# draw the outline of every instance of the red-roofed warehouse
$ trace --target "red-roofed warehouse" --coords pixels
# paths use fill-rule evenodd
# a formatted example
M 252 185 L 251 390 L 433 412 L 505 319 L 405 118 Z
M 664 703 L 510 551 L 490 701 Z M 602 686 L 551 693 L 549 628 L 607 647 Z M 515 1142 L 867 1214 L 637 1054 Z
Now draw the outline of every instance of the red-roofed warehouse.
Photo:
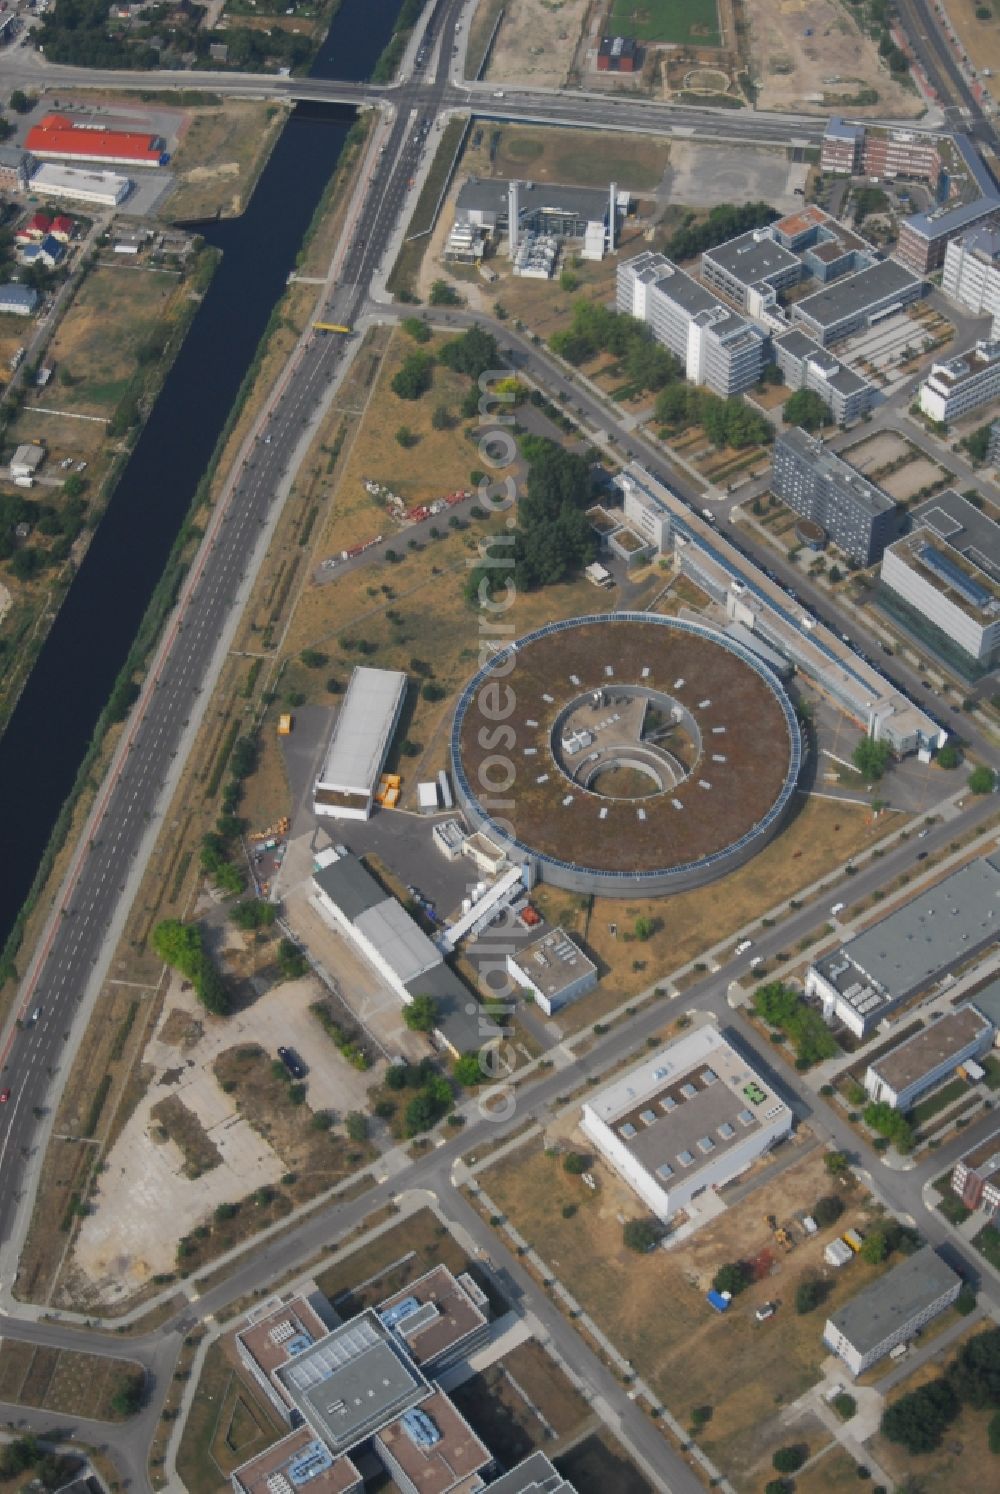
M 156 167 L 165 164 L 164 143 L 161 137 L 146 133 L 114 130 L 102 125 L 78 122 L 60 114 L 50 114 L 28 132 L 25 148 L 41 157 L 59 160 Z

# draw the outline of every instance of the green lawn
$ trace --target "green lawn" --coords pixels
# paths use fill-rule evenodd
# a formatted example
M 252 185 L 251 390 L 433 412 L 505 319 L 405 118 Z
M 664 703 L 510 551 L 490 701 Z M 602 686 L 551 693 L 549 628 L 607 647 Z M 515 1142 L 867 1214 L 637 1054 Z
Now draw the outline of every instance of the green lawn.
M 611 12 L 612 30 L 620 34 L 651 42 L 670 42 L 708 46 L 720 46 L 721 40 L 716 0 L 614 0 Z
M 919 1127 L 968 1091 L 969 1087 L 964 1079 L 956 1078 L 917 1104 L 909 1113 L 908 1119 L 915 1127 Z

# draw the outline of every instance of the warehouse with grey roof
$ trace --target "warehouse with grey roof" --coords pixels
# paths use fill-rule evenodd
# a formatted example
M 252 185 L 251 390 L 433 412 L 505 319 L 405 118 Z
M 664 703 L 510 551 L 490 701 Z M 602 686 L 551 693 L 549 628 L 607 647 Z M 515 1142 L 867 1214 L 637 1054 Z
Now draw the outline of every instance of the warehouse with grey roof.
M 806 995 L 819 997 L 825 1018 L 840 1021 L 860 1038 L 902 1002 L 928 988 L 1000 939 L 1000 854 L 970 862 L 808 968 L 805 984 Z

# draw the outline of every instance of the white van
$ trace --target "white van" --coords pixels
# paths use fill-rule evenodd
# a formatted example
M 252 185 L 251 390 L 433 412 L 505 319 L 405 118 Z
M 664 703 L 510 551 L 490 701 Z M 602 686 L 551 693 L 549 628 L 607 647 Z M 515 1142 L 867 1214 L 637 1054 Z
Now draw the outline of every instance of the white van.
M 843 911 L 846 905 L 843 901 L 836 903 L 831 907 L 830 912 L 832 916 L 836 916 Z

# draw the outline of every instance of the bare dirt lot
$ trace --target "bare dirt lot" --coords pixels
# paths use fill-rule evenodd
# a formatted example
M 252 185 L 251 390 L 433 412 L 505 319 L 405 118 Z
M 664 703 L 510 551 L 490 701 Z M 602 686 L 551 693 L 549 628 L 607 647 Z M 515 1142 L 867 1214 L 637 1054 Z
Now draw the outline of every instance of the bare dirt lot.
M 175 977 L 165 999 L 163 1017 L 142 1058 L 151 1082 L 109 1153 L 92 1213 L 82 1222 L 72 1261 L 102 1301 L 115 1302 L 142 1287 L 152 1275 L 173 1270 L 179 1238 L 199 1225 L 218 1205 L 237 1202 L 254 1190 L 278 1183 L 290 1164 L 275 1139 L 266 1139 L 241 1113 L 238 1094 L 223 1092 L 213 1068 L 218 1057 L 237 1044 L 257 1041 L 272 1054 L 280 1042 L 294 1047 L 308 1062 L 308 1112 L 333 1109 L 338 1116 L 363 1102 L 366 1082 L 374 1082 L 375 1074 L 361 1075 L 349 1067 L 325 1038 L 308 1007 L 321 993 L 312 977 L 275 987 L 237 1015 L 224 1021 L 208 1019 L 184 984 Z M 157 1107 L 167 1098 L 175 1102 L 165 1111 Z
M 763 1182 L 744 1199 L 672 1249 L 638 1257 L 623 1246 L 621 1218 L 640 1213 L 635 1196 L 599 1162 L 591 1169 L 599 1183 L 595 1194 L 565 1172 L 560 1156 L 546 1156 L 543 1146 L 552 1136 L 525 1144 L 480 1178 L 488 1194 L 563 1280 L 570 1282 L 577 1298 L 682 1420 L 697 1407 L 710 1407 L 710 1420 L 698 1440 L 740 1489 L 762 1487 L 775 1443 L 777 1415 L 819 1379 L 823 1358 L 822 1325 L 830 1310 L 854 1295 L 879 1272 L 858 1259 L 838 1274 L 823 1264 L 822 1253 L 834 1230 L 828 1229 L 807 1240 L 798 1224 L 788 1225 L 796 1244 L 788 1254 L 774 1242 L 765 1219 L 770 1212 L 782 1224 L 834 1189 L 824 1167 L 822 1149 L 815 1148 Z M 703 1296 L 719 1266 L 735 1260 L 754 1261 L 757 1278 L 723 1318 L 712 1312 Z M 803 1316 L 794 1312 L 797 1284 L 808 1276 L 824 1280 L 829 1294 L 820 1308 Z M 838 1228 L 866 1222 L 868 1197 L 857 1184 L 839 1190 L 846 1206 Z M 777 1314 L 763 1325 L 755 1320 L 754 1310 L 767 1300 L 778 1303 Z
M 939 482 L 947 475 L 938 464 L 926 457 L 919 457 L 883 479 L 881 484 L 890 495 L 900 501 L 905 501 L 914 497 L 924 488 Z
M 913 118 L 925 110 L 918 94 L 892 81 L 887 69 L 880 65 L 875 44 L 863 35 L 845 7 L 836 0 L 746 0 L 746 12 L 749 22 L 754 75 L 758 83 L 758 107 L 765 110 L 836 109 L 849 105 L 853 114 L 867 110 L 851 101 L 863 90 L 874 90 L 878 97 L 867 106 L 881 117 Z
M 160 208 L 161 215 L 176 220 L 195 220 L 221 212 L 224 217 L 240 215 L 263 164 L 288 115 L 281 105 L 267 102 L 228 100 L 219 108 L 194 110 L 182 134 L 172 165 L 175 185 Z
M 977 70 L 991 69 L 994 74 L 1000 73 L 1000 14 L 995 6 L 984 6 L 983 0 L 948 0 L 947 13 L 964 46 L 969 60 Z M 988 19 L 983 19 L 977 15 L 977 11 L 986 9 L 992 12 Z M 989 85 L 995 97 L 997 90 L 996 82 Z
M 486 76 L 492 82 L 508 82 L 539 87 L 560 87 L 565 83 L 591 0 L 547 0 L 543 6 L 536 0 L 508 0 Z
M 907 441 L 891 432 L 884 432 L 841 451 L 840 455 L 860 472 L 867 475 L 879 471 L 903 457 L 913 449 Z

